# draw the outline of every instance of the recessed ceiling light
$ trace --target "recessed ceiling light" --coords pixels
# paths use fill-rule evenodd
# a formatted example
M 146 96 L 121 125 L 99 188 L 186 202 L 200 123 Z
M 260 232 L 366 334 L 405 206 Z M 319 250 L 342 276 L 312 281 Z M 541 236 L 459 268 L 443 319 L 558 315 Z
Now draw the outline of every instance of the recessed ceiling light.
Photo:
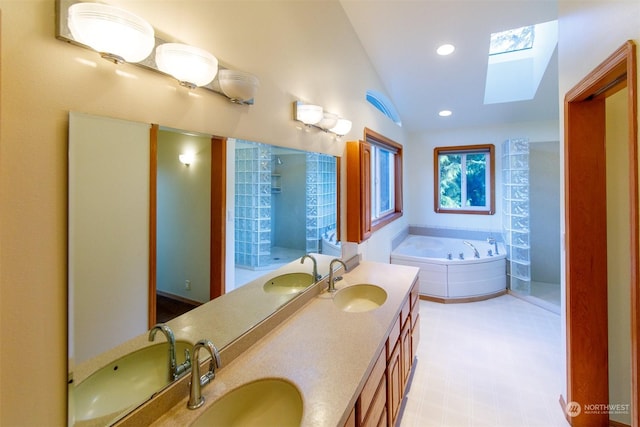
M 455 51 L 455 47 L 451 44 L 444 44 L 439 47 L 438 47 L 436 51 L 439 55 L 444 56 L 449 55 Z
M 452 115 L 452 111 L 448 110 L 443 110 L 438 113 L 440 117 L 447 117 Z

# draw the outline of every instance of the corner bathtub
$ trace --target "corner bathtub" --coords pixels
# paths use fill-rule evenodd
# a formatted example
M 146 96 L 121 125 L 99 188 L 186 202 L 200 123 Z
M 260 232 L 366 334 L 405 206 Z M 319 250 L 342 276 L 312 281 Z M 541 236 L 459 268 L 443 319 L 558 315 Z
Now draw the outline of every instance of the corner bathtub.
M 466 302 L 486 299 L 506 293 L 506 252 L 502 243 L 498 243 L 498 249 L 499 255 L 495 255 L 495 246 L 485 241 L 466 240 L 476 247 L 481 258 L 474 258 L 474 252 L 472 248 L 462 242 L 466 241 L 459 239 L 414 235 L 409 235 L 391 252 L 391 263 L 419 267 L 419 293 L 427 299 L 442 302 Z M 447 258 L 451 253 L 451 259 Z

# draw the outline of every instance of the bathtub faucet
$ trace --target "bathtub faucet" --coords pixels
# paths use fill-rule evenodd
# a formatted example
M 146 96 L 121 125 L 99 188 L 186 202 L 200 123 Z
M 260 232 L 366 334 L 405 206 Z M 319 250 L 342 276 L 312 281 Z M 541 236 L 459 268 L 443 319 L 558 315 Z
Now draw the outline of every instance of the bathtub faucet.
M 494 245 L 494 251 L 495 255 L 499 255 L 498 247 L 498 243 L 496 239 L 492 237 L 488 237 L 490 238 L 487 238 L 487 242 L 492 245 Z
M 463 241 L 464 244 L 472 248 L 474 252 L 474 258 L 480 258 L 480 255 L 478 251 L 474 245 L 470 242 L 465 240 L 466 241 Z

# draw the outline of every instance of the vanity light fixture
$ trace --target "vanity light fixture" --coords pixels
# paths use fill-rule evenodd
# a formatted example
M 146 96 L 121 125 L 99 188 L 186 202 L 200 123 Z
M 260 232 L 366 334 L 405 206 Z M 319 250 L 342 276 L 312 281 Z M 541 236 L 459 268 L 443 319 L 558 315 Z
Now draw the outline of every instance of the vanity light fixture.
M 188 167 L 189 166 L 194 162 L 195 158 L 195 154 L 193 153 L 184 153 L 179 155 L 179 161 Z
M 182 86 L 192 89 L 200 86 L 204 86 L 213 81 L 218 71 L 218 61 L 216 57 L 207 51 L 203 49 L 185 44 L 177 43 L 165 43 L 157 46 L 155 59 L 159 70 L 172 76 L 178 80 Z
M 68 14 L 67 23 L 70 31 L 75 40 L 99 52 L 102 57 L 115 63 L 130 62 L 134 63 L 142 61 L 149 56 L 155 44 L 154 29 L 148 22 L 134 14 L 122 9 L 99 3 L 75 3 L 68 8 Z
M 306 128 L 314 127 L 327 132 L 333 133 L 337 136 L 343 136 L 351 130 L 352 122 L 346 119 L 340 117 L 336 114 L 325 112 L 321 106 L 310 104 L 306 104 L 300 101 L 296 101 L 294 104 L 294 119 L 303 123 L 308 127 Z
M 118 64 L 127 62 L 146 69 L 174 77 L 184 86 L 193 89 L 197 87 L 223 96 L 235 104 L 252 105 L 259 85 L 258 77 L 240 70 L 232 70 L 207 51 L 181 43 L 176 43 L 167 37 L 158 35 L 150 23 L 132 13 L 114 6 L 82 0 L 54 0 L 56 13 L 56 38 L 75 45 L 97 51 L 104 58 Z M 189 96 L 196 96 L 193 92 L 189 92 Z M 224 76 L 219 75 L 224 71 Z
M 310 104 L 306 104 L 298 101 L 294 103 L 294 114 L 295 120 L 299 121 L 307 125 L 314 125 L 320 122 L 324 117 L 323 113 L 323 109 L 321 106 Z
M 442 110 L 437 114 L 442 117 L 448 117 L 452 115 L 452 111 L 448 110 Z
M 334 133 L 339 136 L 343 136 L 349 132 L 351 130 L 352 126 L 352 122 L 349 120 L 341 118 L 339 118 L 336 125 L 328 131 Z
M 328 130 L 333 128 L 337 125 L 339 118 L 337 114 L 330 113 L 326 112 L 323 112 L 323 117 L 321 121 L 317 123 L 317 126 L 325 130 Z

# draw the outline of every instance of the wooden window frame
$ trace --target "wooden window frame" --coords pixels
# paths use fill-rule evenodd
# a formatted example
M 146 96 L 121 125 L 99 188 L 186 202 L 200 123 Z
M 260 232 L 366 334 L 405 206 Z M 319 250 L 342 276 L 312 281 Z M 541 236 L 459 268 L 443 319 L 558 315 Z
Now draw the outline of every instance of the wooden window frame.
M 434 211 L 437 213 L 460 214 L 485 215 L 491 215 L 495 214 L 495 148 L 493 144 L 481 144 L 477 145 L 459 146 L 437 147 L 434 150 Z M 439 155 L 446 153 L 458 153 L 462 154 L 475 153 L 488 153 L 490 158 L 489 161 L 489 182 L 488 194 L 490 199 L 488 208 L 482 209 L 446 208 L 440 206 L 440 180 Z
M 402 145 L 370 129 L 364 128 L 364 140 L 347 142 L 346 153 L 347 181 L 347 241 L 359 243 L 368 239 L 372 233 L 399 218 L 403 215 L 402 170 Z M 382 217 L 372 220 L 371 209 L 371 148 L 372 144 L 394 152 L 394 187 L 395 197 L 393 210 Z

